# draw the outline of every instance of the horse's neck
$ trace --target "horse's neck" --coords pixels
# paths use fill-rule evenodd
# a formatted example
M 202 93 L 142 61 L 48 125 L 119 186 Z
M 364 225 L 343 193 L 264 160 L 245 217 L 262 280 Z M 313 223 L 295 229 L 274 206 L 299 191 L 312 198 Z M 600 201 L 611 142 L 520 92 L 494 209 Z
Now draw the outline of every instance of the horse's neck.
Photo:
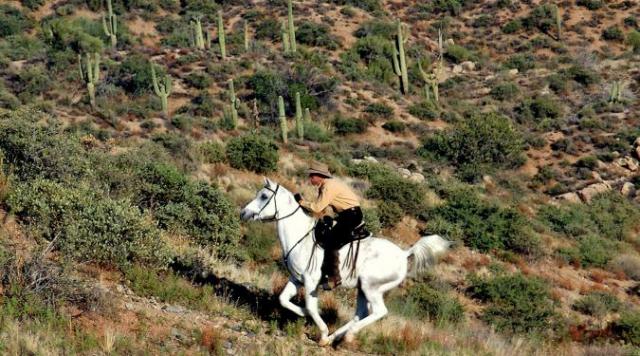
M 285 254 L 289 253 L 291 257 L 296 256 L 310 254 L 313 240 L 307 236 L 311 231 L 314 225 L 314 219 L 303 212 L 300 208 L 295 214 L 285 219 L 278 221 L 277 226 L 278 234 L 282 248 Z M 303 237 L 305 240 L 300 242 Z

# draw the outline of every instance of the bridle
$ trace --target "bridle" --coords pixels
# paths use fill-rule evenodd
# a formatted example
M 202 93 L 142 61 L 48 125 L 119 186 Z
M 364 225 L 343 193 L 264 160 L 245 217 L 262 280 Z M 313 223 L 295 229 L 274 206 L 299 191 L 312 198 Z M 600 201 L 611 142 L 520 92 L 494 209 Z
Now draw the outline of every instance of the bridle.
M 273 216 L 265 218 L 258 218 L 259 221 L 266 222 L 271 222 L 273 221 L 278 222 L 288 218 L 292 216 L 298 212 L 302 207 L 299 203 L 296 209 L 292 212 L 282 217 L 278 217 L 277 199 L 274 199 L 279 191 L 280 185 L 278 183 L 275 190 L 267 186 L 264 188 L 273 193 L 262 208 L 258 212 L 256 215 L 259 217 L 262 212 L 270 203 L 273 198 L 274 200 L 274 206 L 275 212 Z M 312 235 L 311 233 L 315 228 L 315 223 L 314 226 L 306 233 L 284 254 L 283 259 L 285 266 L 289 269 L 287 262 L 289 257 L 292 252 L 307 236 Z M 314 248 L 310 257 L 308 264 L 307 269 L 310 267 L 311 261 L 316 248 Z

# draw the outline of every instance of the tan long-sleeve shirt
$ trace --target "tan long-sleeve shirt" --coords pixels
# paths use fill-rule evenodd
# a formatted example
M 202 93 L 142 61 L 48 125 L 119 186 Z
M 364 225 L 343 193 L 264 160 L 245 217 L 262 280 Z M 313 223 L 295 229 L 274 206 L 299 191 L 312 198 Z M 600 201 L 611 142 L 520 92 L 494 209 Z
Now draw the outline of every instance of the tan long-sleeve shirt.
M 360 199 L 346 184 L 334 178 L 327 178 L 319 189 L 319 194 L 317 200 L 314 202 L 301 201 L 300 203 L 302 206 L 316 214 L 320 214 L 330 205 L 337 213 L 347 209 L 361 205 L 360 204 Z

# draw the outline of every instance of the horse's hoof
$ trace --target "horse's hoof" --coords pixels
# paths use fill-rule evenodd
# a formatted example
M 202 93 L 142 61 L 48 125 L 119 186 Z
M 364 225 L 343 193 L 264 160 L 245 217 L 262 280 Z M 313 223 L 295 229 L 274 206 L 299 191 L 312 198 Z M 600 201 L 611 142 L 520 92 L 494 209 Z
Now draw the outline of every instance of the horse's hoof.
M 331 341 L 331 339 L 327 337 L 323 337 L 319 340 L 318 344 L 322 347 L 330 345 Z
M 349 343 L 349 344 L 354 342 L 355 340 L 355 336 L 353 334 L 349 333 L 344 336 L 344 342 Z

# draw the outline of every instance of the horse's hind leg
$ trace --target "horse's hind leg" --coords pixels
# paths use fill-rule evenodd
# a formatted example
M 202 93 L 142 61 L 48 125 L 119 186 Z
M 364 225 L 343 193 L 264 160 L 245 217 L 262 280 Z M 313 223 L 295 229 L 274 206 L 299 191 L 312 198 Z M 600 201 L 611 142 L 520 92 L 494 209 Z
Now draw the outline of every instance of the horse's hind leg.
M 357 300 L 356 311 L 354 318 L 334 332 L 329 338 L 332 343 L 336 339 L 338 340 L 343 337 L 346 332 L 358 321 L 363 319 L 367 317 L 369 313 L 368 306 L 368 302 L 364 294 L 360 288 L 358 288 Z
M 279 297 L 280 304 L 285 308 L 293 312 L 299 316 L 303 317 L 306 315 L 304 309 L 296 305 L 290 301 L 297 293 L 299 285 L 290 278 L 288 282 L 285 286 Z
M 345 337 L 345 341 L 349 342 L 353 340 L 355 334 L 365 327 L 384 317 L 388 311 L 384 303 L 383 295 L 386 285 L 373 287 L 369 286 L 363 286 L 362 288 L 363 292 L 370 304 L 371 309 L 371 313 L 361 320 L 355 322 L 350 329 L 347 330 Z

